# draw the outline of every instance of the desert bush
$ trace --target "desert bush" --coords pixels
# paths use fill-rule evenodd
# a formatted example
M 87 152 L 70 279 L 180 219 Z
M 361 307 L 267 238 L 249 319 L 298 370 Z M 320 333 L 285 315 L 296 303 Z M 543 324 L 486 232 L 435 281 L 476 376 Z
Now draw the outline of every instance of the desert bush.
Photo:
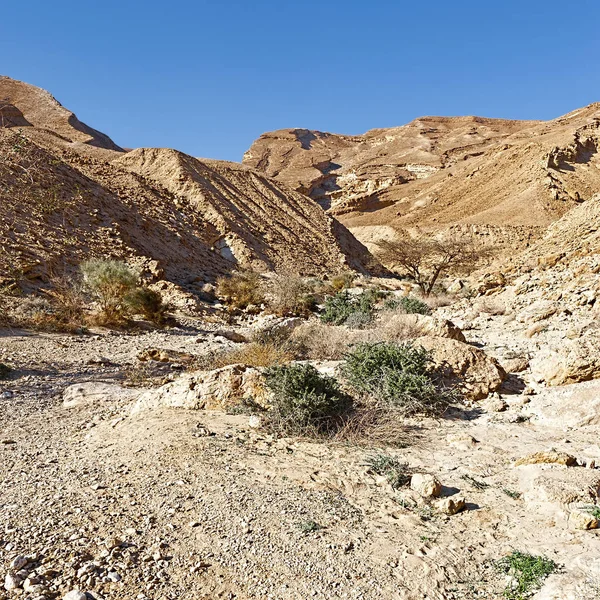
M 367 331 L 352 331 L 344 327 L 331 325 L 316 320 L 305 323 L 293 330 L 291 334 L 290 341 L 299 357 L 303 359 L 326 360 L 340 360 L 354 342 L 366 339 Z
M 364 315 L 371 315 L 376 301 L 376 295 L 371 291 L 356 295 L 352 295 L 344 291 L 326 299 L 323 312 L 321 313 L 320 317 L 323 322 L 338 325 L 344 324 L 350 316 L 356 313 L 361 313 Z
M 423 329 L 417 322 L 418 317 L 407 318 L 406 313 L 395 311 L 380 311 L 376 319 L 371 328 L 373 332 L 372 341 L 401 342 L 414 339 L 423 335 Z
M 331 287 L 334 290 L 338 292 L 349 288 L 353 285 L 356 275 L 353 271 L 346 271 L 341 273 L 340 273 L 333 276 L 330 281 Z
M 350 314 L 345 321 L 344 325 L 348 328 L 352 330 L 360 329 L 364 329 L 370 326 L 373 322 L 373 314 L 370 312 L 365 312 L 357 311 Z
M 431 312 L 430 307 L 424 302 L 414 297 L 407 296 L 399 299 L 390 299 L 384 303 L 384 308 L 390 310 L 399 310 L 399 309 L 408 314 L 416 314 L 429 315 Z
M 273 312 L 281 316 L 306 316 L 315 310 L 316 306 L 315 287 L 314 282 L 295 275 L 276 275 L 272 280 L 270 288 L 269 306 Z
M 430 352 L 422 347 L 414 346 L 410 343 L 399 344 L 385 343 L 361 343 L 345 356 L 345 362 L 342 371 L 350 386 L 358 392 L 371 397 L 408 415 L 420 413 L 432 415 L 443 413 L 453 399 L 453 394 L 447 390 L 442 389 L 436 384 L 434 371 L 431 367 L 432 361 Z
M 238 309 L 244 309 L 252 305 L 260 305 L 265 301 L 260 274 L 252 271 L 237 271 L 226 277 L 221 277 L 217 280 L 216 291 L 218 296 L 222 298 L 230 307 Z
M 166 315 L 167 307 L 164 303 L 160 293 L 145 286 L 141 286 L 133 289 L 125 294 L 123 301 L 127 312 L 134 314 L 140 314 L 146 319 L 157 325 L 163 325 L 166 321 Z
M 402 413 L 389 406 L 385 406 L 380 403 L 370 401 L 364 402 L 359 401 L 354 404 L 354 409 L 344 420 L 335 434 L 334 441 L 354 446 L 391 447 L 403 448 L 408 446 L 413 440 L 414 435 L 405 424 Z
M 270 421 L 273 428 L 282 433 L 296 435 L 316 435 L 330 433 L 337 429 L 346 415 L 351 411 L 353 404 L 352 398 L 342 391 L 334 378 L 320 374 L 313 366 L 306 364 L 293 364 L 291 365 L 269 367 L 265 372 L 266 385 L 272 393 L 272 406 L 270 414 Z
M 139 275 L 124 262 L 109 260 L 94 259 L 83 262 L 80 267 L 83 277 L 84 285 L 94 296 L 98 300 L 104 320 L 108 323 L 122 321 L 127 313 L 127 305 L 126 298 L 137 286 Z

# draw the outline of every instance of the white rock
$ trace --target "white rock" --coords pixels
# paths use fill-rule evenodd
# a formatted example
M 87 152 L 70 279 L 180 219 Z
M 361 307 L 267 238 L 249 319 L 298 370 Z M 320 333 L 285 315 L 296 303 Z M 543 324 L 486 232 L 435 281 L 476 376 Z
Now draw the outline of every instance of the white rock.
M 424 497 L 437 497 L 441 493 L 442 487 L 439 481 L 434 476 L 429 474 L 415 473 L 411 479 L 410 487 L 419 494 Z
M 13 590 L 19 588 L 20 584 L 20 579 L 15 575 L 9 573 L 9 574 L 6 575 L 4 584 L 4 588 L 8 591 Z
M 84 592 L 77 590 L 70 590 L 63 598 L 63 600 L 87 600 L 87 596 Z

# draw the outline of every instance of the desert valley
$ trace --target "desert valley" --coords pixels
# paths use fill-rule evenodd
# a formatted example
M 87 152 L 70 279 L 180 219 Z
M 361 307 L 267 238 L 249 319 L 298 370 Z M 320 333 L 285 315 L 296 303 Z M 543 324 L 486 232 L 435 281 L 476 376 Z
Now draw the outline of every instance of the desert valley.
M 6 77 L 0 77 L 0 600 L 348 599 L 455 600 L 489 599 L 594 600 L 600 592 L 600 102 L 547 121 L 425 116 L 404 125 L 353 136 L 292 128 L 262 134 L 239 163 L 199 158 L 168 148 L 124 148 L 80 120 L 44 89 Z

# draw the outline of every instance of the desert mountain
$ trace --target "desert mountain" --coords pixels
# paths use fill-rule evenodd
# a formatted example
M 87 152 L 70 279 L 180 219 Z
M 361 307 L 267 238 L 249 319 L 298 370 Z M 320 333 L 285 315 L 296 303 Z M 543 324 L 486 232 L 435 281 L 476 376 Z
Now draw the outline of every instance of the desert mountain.
M 0 98 L 4 99 L 0 132 L 0 175 L 2 182 L 0 212 L 1 255 L 0 266 L 4 272 L 44 278 L 50 273 L 76 264 L 88 256 L 116 256 L 147 265 L 170 281 L 181 285 L 210 280 L 239 266 L 308 274 L 340 271 L 345 268 L 362 268 L 370 258 L 366 250 L 347 230 L 309 198 L 248 167 L 217 161 L 201 161 L 170 149 L 141 149 L 126 154 L 106 136 L 81 123 L 45 91 L 5 77 L 0 79 Z
M 579 202 L 587 200 L 600 188 L 600 104 L 593 104 L 551 121 L 520 121 L 467 117 L 424 117 L 398 128 L 372 130 L 361 136 L 347 136 L 297 129 L 266 133 L 255 142 L 244 157 L 244 162 L 308 195 L 335 214 L 361 239 L 384 237 L 391 228 L 439 228 L 456 224 L 475 224 L 488 227 L 543 227 L 558 219 Z
M 47 91 L 32 85 L 0 75 L 0 127 L 27 127 L 29 131 L 38 136 L 49 135 L 57 141 L 61 140 L 71 144 L 84 144 L 95 147 L 118 151 L 123 150 L 106 135 L 84 124 L 70 111 L 64 107 Z

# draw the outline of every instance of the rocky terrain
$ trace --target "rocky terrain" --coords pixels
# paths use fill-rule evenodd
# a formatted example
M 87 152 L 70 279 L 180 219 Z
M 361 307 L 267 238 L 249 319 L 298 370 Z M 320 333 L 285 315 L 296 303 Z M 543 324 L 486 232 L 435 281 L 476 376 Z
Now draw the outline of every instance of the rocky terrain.
M 376 598 L 407 600 L 592 600 L 600 598 L 600 330 L 598 323 L 600 284 L 600 172 L 597 153 L 600 112 L 597 103 L 550 122 L 524 122 L 468 117 L 419 119 L 402 127 L 352 137 L 291 129 L 261 136 L 240 164 L 198 159 L 170 149 L 145 148 L 127 151 L 80 121 L 42 89 L 0 77 L 0 556 L 0 600 L 98 600 Z M 397 229 L 472 232 L 499 249 L 492 259 L 466 275 L 446 271 L 428 297 L 406 273 L 386 273 L 366 247 L 396 236 Z M 165 302 L 159 315 L 123 311 L 118 320 L 99 320 L 107 299 L 76 273 L 81 262 L 89 258 L 112 259 L 135 272 Z M 340 402 L 327 428 L 318 404 L 309 427 L 298 428 L 312 392 L 292 377 L 308 372 L 324 386 L 317 402 Z M 281 418 L 288 391 L 272 383 L 277 372 L 301 388 L 295 421 Z M 352 379 L 351 365 L 365 348 L 376 357 Z M 411 352 L 426 359 L 427 369 L 412 373 Z M 363 391 L 374 372 L 388 384 Z M 34 318 L 61 310 L 68 320 Z M 392 367 L 377 363 L 401 348 Z

